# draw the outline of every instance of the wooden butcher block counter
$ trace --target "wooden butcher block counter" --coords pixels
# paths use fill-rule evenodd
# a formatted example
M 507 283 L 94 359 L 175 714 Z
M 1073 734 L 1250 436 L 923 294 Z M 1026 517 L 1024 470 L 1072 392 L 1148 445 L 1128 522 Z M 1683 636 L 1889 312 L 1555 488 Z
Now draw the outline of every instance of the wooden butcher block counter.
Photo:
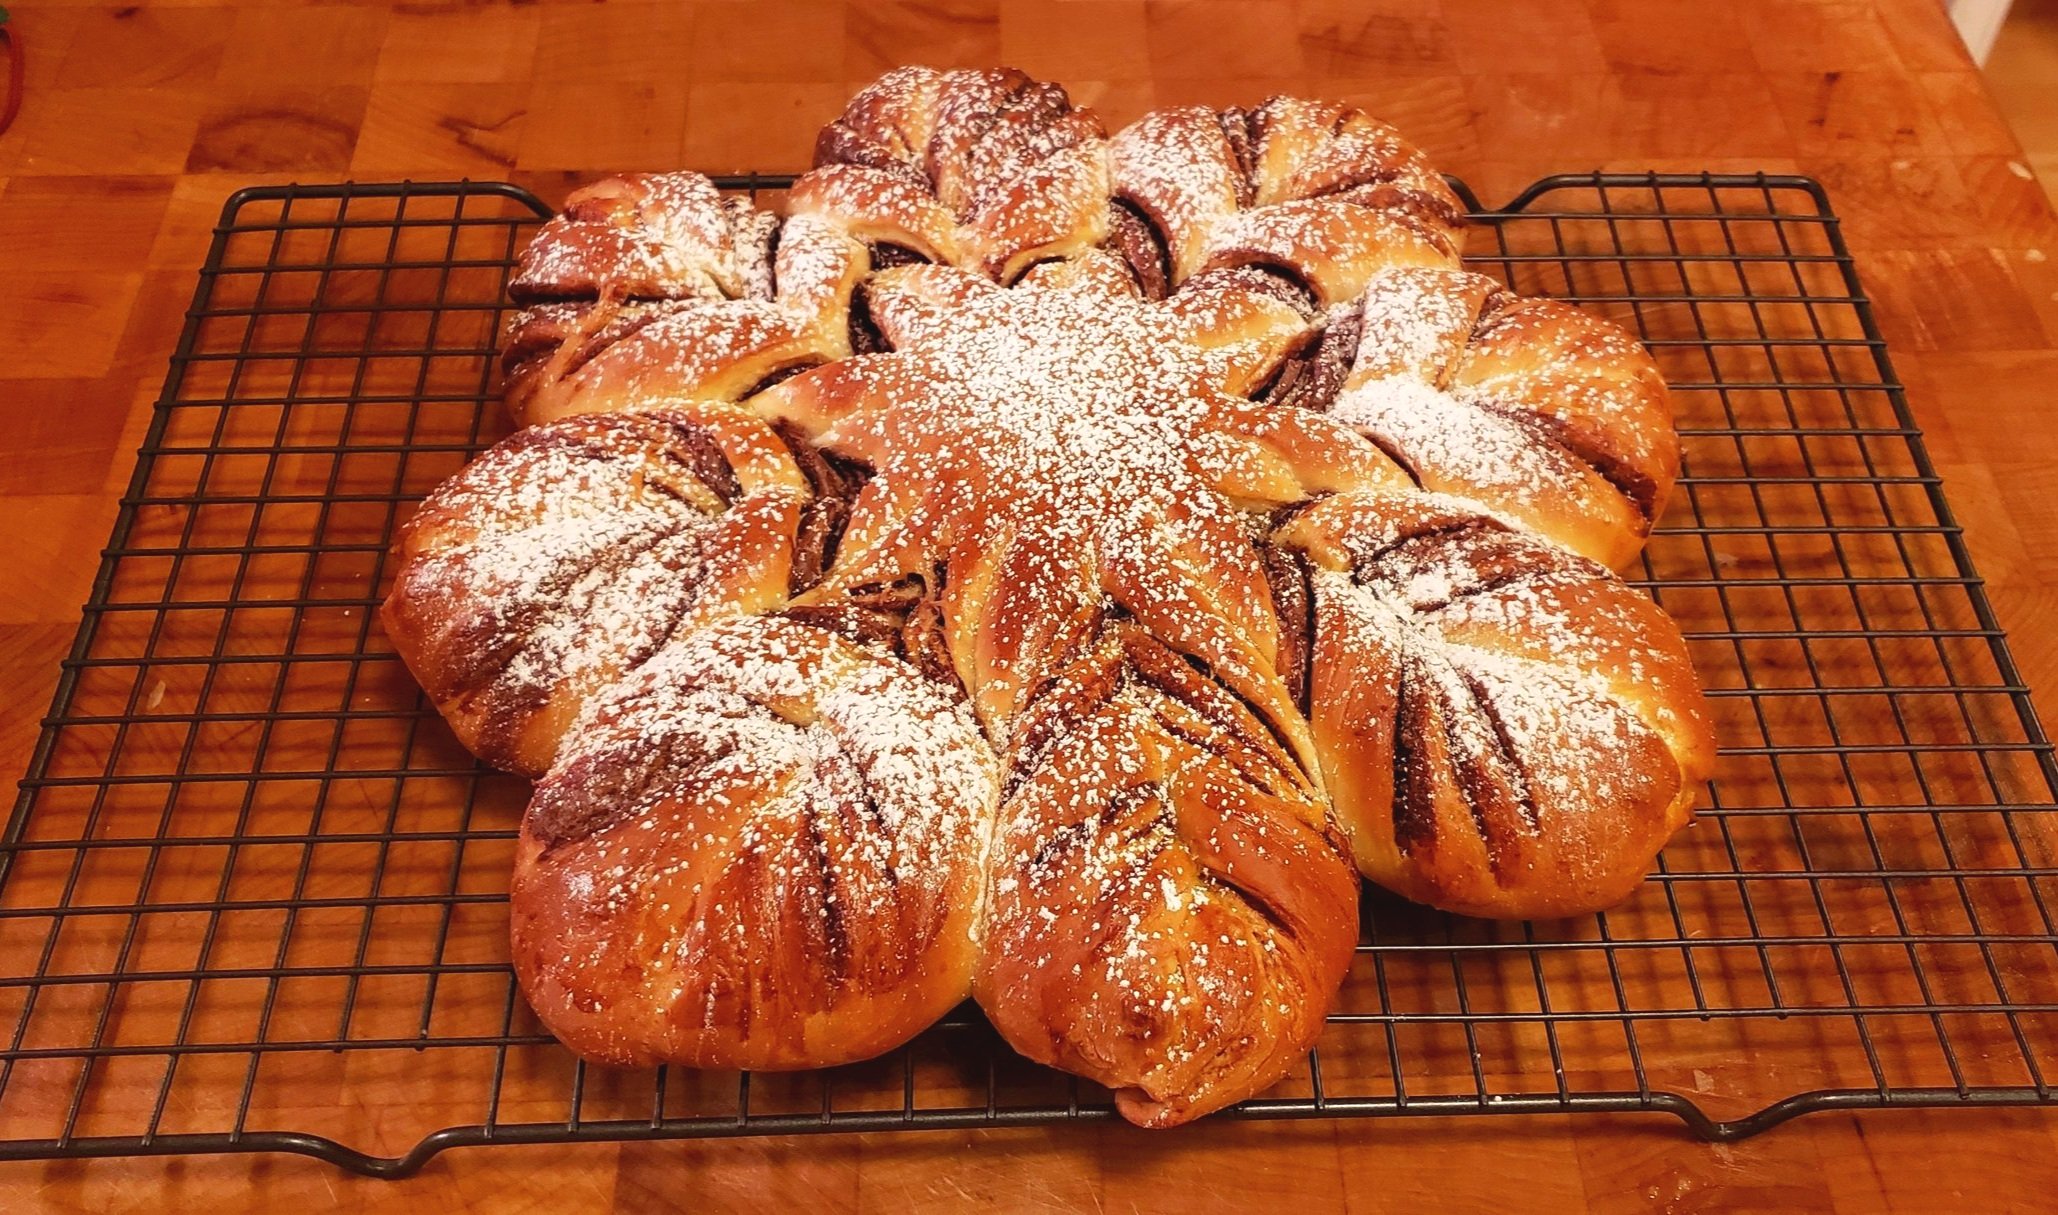
M 26 767 L 226 195 L 248 184 L 441 179 L 514 180 L 554 203 L 575 183 L 614 169 L 804 169 L 816 130 L 858 86 L 897 64 L 1011 65 L 1062 83 L 1116 127 L 1159 105 L 1247 105 L 1280 91 L 1350 101 L 1393 123 L 1491 206 L 1547 174 L 1593 170 L 1805 174 L 1823 183 L 2025 683 L 2058 702 L 2058 408 L 2058 223 L 1937 0 L 1306 0 L 936 0 L 924 3 L 266 3 L 113 6 L 22 0 L 9 6 L 27 53 L 26 104 L 0 155 L 0 683 L 0 775 Z M 1207 1122 L 1156 1134 L 1109 1122 L 965 1131 L 461 1148 L 399 1182 L 372 1181 L 305 1157 L 258 1154 L 0 1163 L 0 1210 L 530 1209 L 1153 1211 L 2049 1210 L 2058 1189 L 2058 1112 L 1992 1108 L 1816 1112 L 1744 1141 L 1711 1145 L 1659 1113 Z M 0 1035 L 11 1033 L 20 1000 L 0 994 Z

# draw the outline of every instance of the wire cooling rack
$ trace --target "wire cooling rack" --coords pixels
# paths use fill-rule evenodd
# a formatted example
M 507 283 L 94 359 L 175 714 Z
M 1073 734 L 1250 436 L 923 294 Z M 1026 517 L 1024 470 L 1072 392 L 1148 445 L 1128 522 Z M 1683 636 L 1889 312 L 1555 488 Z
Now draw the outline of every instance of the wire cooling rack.
M 402 185 L 246 189 L 229 201 L 0 855 L 0 1159 L 250 1150 L 303 1152 L 364 1173 L 399 1177 L 451 1145 L 1013 1124 L 1110 1117 L 1106 1092 L 1018 1060 L 968 1008 L 885 1059 L 831 1072 L 773 1075 L 587 1068 L 544 1035 L 516 993 L 507 964 L 504 895 L 524 783 L 476 767 L 428 708 L 373 621 L 393 526 L 425 492 L 502 432 L 491 369 L 507 270 L 546 208 L 510 185 Z M 1557 176 L 1476 217 L 1474 261 L 1524 291 L 1579 300 L 1637 328 L 1674 384 L 1687 474 L 1645 557 L 1644 582 L 1686 628 L 1726 745 L 1705 809 L 1633 900 L 1601 917 L 1517 925 L 1460 920 L 1368 894 L 1357 966 L 1306 1070 L 1226 1116 L 1258 1118 L 1611 1110 L 1670 1112 L 1703 1137 L 1732 1140 L 1819 1108 L 2047 1104 L 2058 1043 L 2054 759 L 1951 519 L 1821 188 L 1799 177 Z

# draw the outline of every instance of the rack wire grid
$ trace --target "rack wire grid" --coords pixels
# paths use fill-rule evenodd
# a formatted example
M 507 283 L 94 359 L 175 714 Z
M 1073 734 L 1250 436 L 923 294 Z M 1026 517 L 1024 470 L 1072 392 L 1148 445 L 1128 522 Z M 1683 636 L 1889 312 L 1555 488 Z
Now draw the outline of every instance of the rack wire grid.
M 252 188 L 229 200 L 0 855 L 0 1158 L 288 1150 L 391 1178 L 456 1145 L 1020 1124 L 1110 1117 L 1107 1093 L 1014 1057 L 969 1006 L 885 1059 L 826 1072 L 776 1075 L 588 1068 L 544 1034 L 514 988 L 505 945 L 505 889 L 525 783 L 478 767 L 455 743 L 373 623 L 394 525 L 424 493 L 503 432 L 493 363 L 509 265 L 547 208 L 516 186 L 463 183 Z M 1549 178 L 1477 217 L 1472 261 L 1522 291 L 1577 300 L 1636 328 L 1674 385 L 1687 473 L 1643 560 L 1642 582 L 1685 627 L 1725 745 L 1704 808 L 1632 901 L 1597 918 L 1514 924 L 1453 919 L 1368 890 L 1358 960 L 1307 1068 L 1226 1117 L 1275 1118 L 1569 1111 L 1665 1111 L 1707 1139 L 1735 1139 L 1821 1108 L 2049 1104 L 2058 1041 L 2054 758 L 1950 516 L 1822 188 L 1798 177 L 1586 175 Z M 787 179 L 727 179 L 728 188 L 774 190 Z

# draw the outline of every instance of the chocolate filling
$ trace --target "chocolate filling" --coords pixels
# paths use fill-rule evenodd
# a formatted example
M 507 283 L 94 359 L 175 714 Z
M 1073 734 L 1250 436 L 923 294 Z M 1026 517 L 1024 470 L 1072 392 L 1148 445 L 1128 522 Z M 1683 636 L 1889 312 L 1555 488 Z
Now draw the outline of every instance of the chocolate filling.
M 902 621 L 896 613 L 880 611 L 845 601 L 790 606 L 780 610 L 779 615 L 793 621 L 830 632 L 858 644 L 891 652 L 898 638 Z
M 1446 193 L 1427 191 L 1401 184 L 1394 167 L 1383 168 L 1348 181 L 1332 190 L 1329 195 L 1343 202 L 1382 212 L 1407 225 L 1441 248 L 1453 249 L 1449 231 L 1462 228 L 1471 223 L 1467 215 Z
M 772 371 L 740 395 L 737 399 L 746 400 L 787 380 L 821 365 L 815 362 L 803 361 Z
M 725 757 L 729 752 L 715 749 L 707 738 L 681 731 L 667 731 L 633 738 L 614 737 L 600 747 L 578 754 L 551 778 L 539 783 L 525 816 L 525 827 L 547 850 L 585 838 L 643 810 L 672 788 L 681 787 L 694 772 Z M 654 695 L 646 690 L 630 698 L 631 702 Z
M 562 610 L 562 600 L 580 580 L 594 573 L 615 574 L 628 569 L 642 556 L 680 531 L 679 523 L 637 535 L 631 540 L 603 547 L 589 547 L 550 555 L 550 568 L 534 582 L 530 595 L 506 603 L 499 611 L 487 608 L 465 612 L 450 624 L 443 646 L 462 661 L 451 666 L 448 673 L 455 693 L 488 688 L 517 706 L 539 704 L 551 688 L 502 685 L 507 667 L 534 642 L 536 631 Z
M 1248 909 L 1269 925 L 1284 938 L 1293 939 L 1299 937 L 1300 931 L 1284 910 L 1263 896 L 1259 890 L 1235 881 L 1233 873 L 1216 876 L 1220 886 L 1238 897 Z M 1322 840 L 1341 856 L 1348 856 L 1347 848 L 1339 846 L 1340 842 L 1325 832 Z
M 1014 286 L 1038 269 L 1045 266 L 1061 266 L 1071 259 L 1060 254 L 1033 260 L 1002 281 L 1004 286 Z
M 517 307 L 524 308 L 555 303 L 592 303 L 596 298 L 594 290 L 567 287 L 557 283 L 531 279 L 519 273 L 508 281 L 507 294 L 510 302 Z
M 1506 764 L 1516 796 L 1514 809 L 1527 829 L 1533 831 L 1540 827 L 1541 815 L 1530 786 L 1528 773 L 1522 764 L 1508 724 L 1487 694 L 1485 688 L 1475 676 L 1464 674 L 1463 678 L 1474 705 L 1492 728 L 1499 751 Z
M 585 326 L 598 304 L 547 305 L 521 314 L 512 328 L 502 355 L 503 369 L 512 375 L 523 362 L 545 363 L 570 342 L 578 345 L 557 374 L 568 378 L 606 350 L 659 321 L 695 305 L 692 301 L 665 301 L 653 303 L 623 303 L 590 329 Z
M 940 602 L 932 595 L 925 598 L 910 611 L 902 628 L 899 643 L 901 654 L 925 676 L 963 692 L 964 688 L 948 648 Z
M 501 369 L 511 377 L 522 364 L 534 362 L 539 364 L 547 360 L 564 341 L 568 328 L 562 312 L 566 309 L 561 305 L 545 305 L 518 313 L 509 328 L 500 356 Z
M 883 334 L 872 316 L 868 291 L 861 285 L 851 295 L 848 312 L 848 340 L 854 355 L 890 352 L 894 348 Z
M 804 504 L 796 532 L 789 572 L 789 596 L 797 596 L 816 585 L 830 564 L 848 518 L 848 505 L 843 499 L 834 497 L 817 497 Z
M 1645 529 L 1651 524 L 1656 507 L 1658 490 L 1655 480 L 1633 465 L 1610 446 L 1604 436 L 1571 420 L 1530 410 L 1518 405 L 1482 401 L 1480 407 L 1511 422 L 1541 442 L 1556 446 L 1574 459 L 1584 463 L 1621 494 L 1636 511 Z
M 657 454 L 666 464 L 681 467 L 709 490 L 726 506 L 731 506 L 741 496 L 742 488 L 724 451 L 712 433 L 696 423 L 675 419 L 671 424 L 670 440 Z M 644 487 L 676 496 L 676 491 L 660 479 L 646 476 Z
M 1288 267 L 1270 264 L 1249 263 L 1203 271 L 1179 286 L 1181 292 L 1215 289 L 1243 290 L 1270 297 L 1291 307 L 1305 319 L 1311 319 L 1319 313 L 1316 294 L 1297 273 Z
M 1253 115 L 1242 109 L 1233 108 L 1217 112 L 1216 118 L 1235 161 L 1237 206 L 1241 208 L 1250 207 L 1256 196 L 1255 172 L 1259 132 L 1254 130 Z
M 1394 791 L 1392 813 L 1396 849 L 1403 855 L 1411 855 L 1435 839 L 1435 819 L 1433 795 L 1426 774 L 1418 774 L 1418 756 L 1425 750 L 1426 714 L 1413 709 L 1421 679 L 1411 660 L 1403 660 L 1396 678 L 1392 773 Z
M 1311 644 L 1314 632 L 1313 601 L 1305 559 L 1300 554 L 1265 544 L 1259 551 L 1279 628 L 1276 666 L 1297 708 L 1305 715 L 1309 711 Z
M 1395 828 L 1397 843 L 1404 854 L 1433 847 L 1436 834 L 1434 799 L 1439 776 L 1448 778 L 1452 790 L 1462 802 L 1487 853 L 1489 867 L 1498 875 L 1517 859 L 1521 839 L 1533 831 L 1539 816 L 1504 724 L 1487 704 L 1478 681 L 1458 671 L 1462 691 L 1425 674 L 1416 660 L 1408 664 L 1397 703 Z M 1479 714 L 1490 728 L 1492 745 L 1476 748 L 1461 746 L 1456 721 L 1464 714 Z
M 1291 503 L 1275 508 L 1266 519 L 1264 529 L 1268 536 L 1285 527 L 1302 513 L 1331 496 L 1330 492 L 1325 491 L 1298 502 Z
M 1123 678 L 1123 666 L 1117 656 L 1104 652 L 1084 654 L 1081 660 L 1041 680 L 1025 699 L 1013 736 L 1003 788 L 1003 799 L 1011 796 L 1041 768 L 1064 735 L 1085 720 L 1120 689 Z
M 813 165 L 817 167 L 839 164 L 850 164 L 879 170 L 908 178 L 926 188 L 931 184 L 919 167 L 911 163 L 888 145 L 859 132 L 839 119 L 822 129 L 816 141 Z
M 991 110 L 971 117 L 971 138 L 964 143 L 964 179 L 970 186 L 960 218 L 982 214 L 1013 195 L 1027 168 L 1098 133 L 1098 122 L 1082 121 L 1062 86 L 1022 76 L 1010 76 L 1005 94 Z
M 869 247 L 872 267 L 876 271 L 904 265 L 929 264 L 933 259 L 919 251 L 907 246 L 889 242 L 873 242 Z
M 1248 744 L 1238 746 L 1238 753 L 1224 756 L 1260 787 L 1295 786 L 1298 769 L 1287 770 L 1295 751 L 1272 718 L 1216 677 L 1206 660 L 1174 649 L 1139 629 L 1127 630 L 1125 652 L 1136 678 L 1186 707 L 1213 728 L 1217 736 L 1192 736 L 1160 714 L 1160 724 L 1203 750 L 1219 750 L 1222 739 L 1242 740 L 1260 736 L 1270 739 L 1277 751 L 1272 754 Z
M 785 445 L 816 496 L 847 499 L 853 496 L 869 477 L 869 471 L 855 464 L 841 460 L 816 445 L 798 425 L 787 419 L 778 419 L 771 424 L 775 434 Z
M 1109 236 L 1104 246 L 1123 260 L 1143 297 L 1152 301 L 1164 299 L 1170 288 L 1170 264 L 1164 237 L 1142 212 L 1126 200 L 1112 199 L 1109 206 Z
M 1139 784 L 1118 789 L 1108 799 L 1101 813 L 1058 825 L 1043 840 L 1024 868 L 1032 873 L 1049 872 L 1063 854 L 1098 844 L 1093 850 L 1100 856 L 1120 853 L 1122 846 L 1152 831 L 1164 821 L 1167 813 L 1158 787 L 1153 784 Z M 1135 813 L 1139 808 L 1154 805 L 1153 811 L 1141 817 Z
M 1354 310 L 1339 317 L 1327 326 L 1313 349 L 1284 363 L 1274 380 L 1258 398 L 1269 404 L 1328 412 L 1340 393 L 1355 359 L 1362 328 L 1362 316 Z
M 782 617 L 835 633 L 851 641 L 902 656 L 928 676 L 959 687 L 942 634 L 940 609 L 921 576 L 911 575 L 893 582 L 857 588 L 847 595 L 829 602 L 789 606 L 779 612 Z
M 1391 437 L 1367 427 L 1360 426 L 1355 428 L 1358 434 L 1383 454 L 1419 488 L 1423 483 L 1422 475 L 1413 461 Z
M 1462 582 L 1453 582 L 1449 593 L 1440 598 L 1413 605 L 1414 611 L 1426 613 L 1439 610 L 1460 600 L 1510 587 L 1555 572 L 1556 565 L 1538 560 L 1534 550 L 1523 545 L 1488 541 L 1469 545 L 1463 556 L 1462 571 L 1466 576 Z M 1437 550 L 1454 543 L 1449 536 L 1415 537 L 1385 549 L 1378 561 L 1383 565 L 1396 565 L 1402 568 L 1389 576 L 1390 582 L 1404 582 L 1409 568 L 1442 566 Z M 1502 540 L 1511 538 L 1501 533 Z
M 495 455 L 512 460 L 527 452 L 552 451 L 599 464 L 646 459 L 638 446 L 645 441 L 656 446 L 668 463 L 685 464 L 695 477 L 708 481 L 710 489 L 721 495 L 724 486 L 730 487 L 727 500 L 736 496 L 734 474 L 710 433 L 678 415 L 658 412 L 591 416 L 577 420 L 579 424 L 525 427 L 497 445 Z M 685 449 L 683 460 L 673 449 Z M 654 488 L 667 492 L 661 482 Z
M 839 877 L 828 839 L 822 829 L 820 817 L 827 809 L 818 809 L 804 817 L 804 828 L 808 854 L 813 861 L 817 876 L 814 889 L 820 893 L 817 902 L 822 949 L 811 951 L 814 957 L 822 960 L 824 975 L 832 988 L 840 988 L 852 973 L 851 944 L 846 920 L 845 899 L 839 897 Z
M 1355 582 L 1361 584 L 1381 577 L 1377 566 L 1392 554 L 1404 548 L 1418 549 L 1459 542 L 1462 538 L 1475 533 L 1504 532 L 1506 528 L 1492 520 L 1476 516 L 1465 516 L 1396 537 L 1360 558 L 1354 563 L 1352 574 Z

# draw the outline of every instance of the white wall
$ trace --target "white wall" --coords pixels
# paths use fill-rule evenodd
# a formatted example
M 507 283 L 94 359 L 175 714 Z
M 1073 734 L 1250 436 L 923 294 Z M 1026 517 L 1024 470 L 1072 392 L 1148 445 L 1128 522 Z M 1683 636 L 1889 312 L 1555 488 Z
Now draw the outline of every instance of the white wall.
M 1948 10 L 1953 21 L 1976 62 L 1984 65 L 2007 15 L 2011 0 L 1948 0 Z

